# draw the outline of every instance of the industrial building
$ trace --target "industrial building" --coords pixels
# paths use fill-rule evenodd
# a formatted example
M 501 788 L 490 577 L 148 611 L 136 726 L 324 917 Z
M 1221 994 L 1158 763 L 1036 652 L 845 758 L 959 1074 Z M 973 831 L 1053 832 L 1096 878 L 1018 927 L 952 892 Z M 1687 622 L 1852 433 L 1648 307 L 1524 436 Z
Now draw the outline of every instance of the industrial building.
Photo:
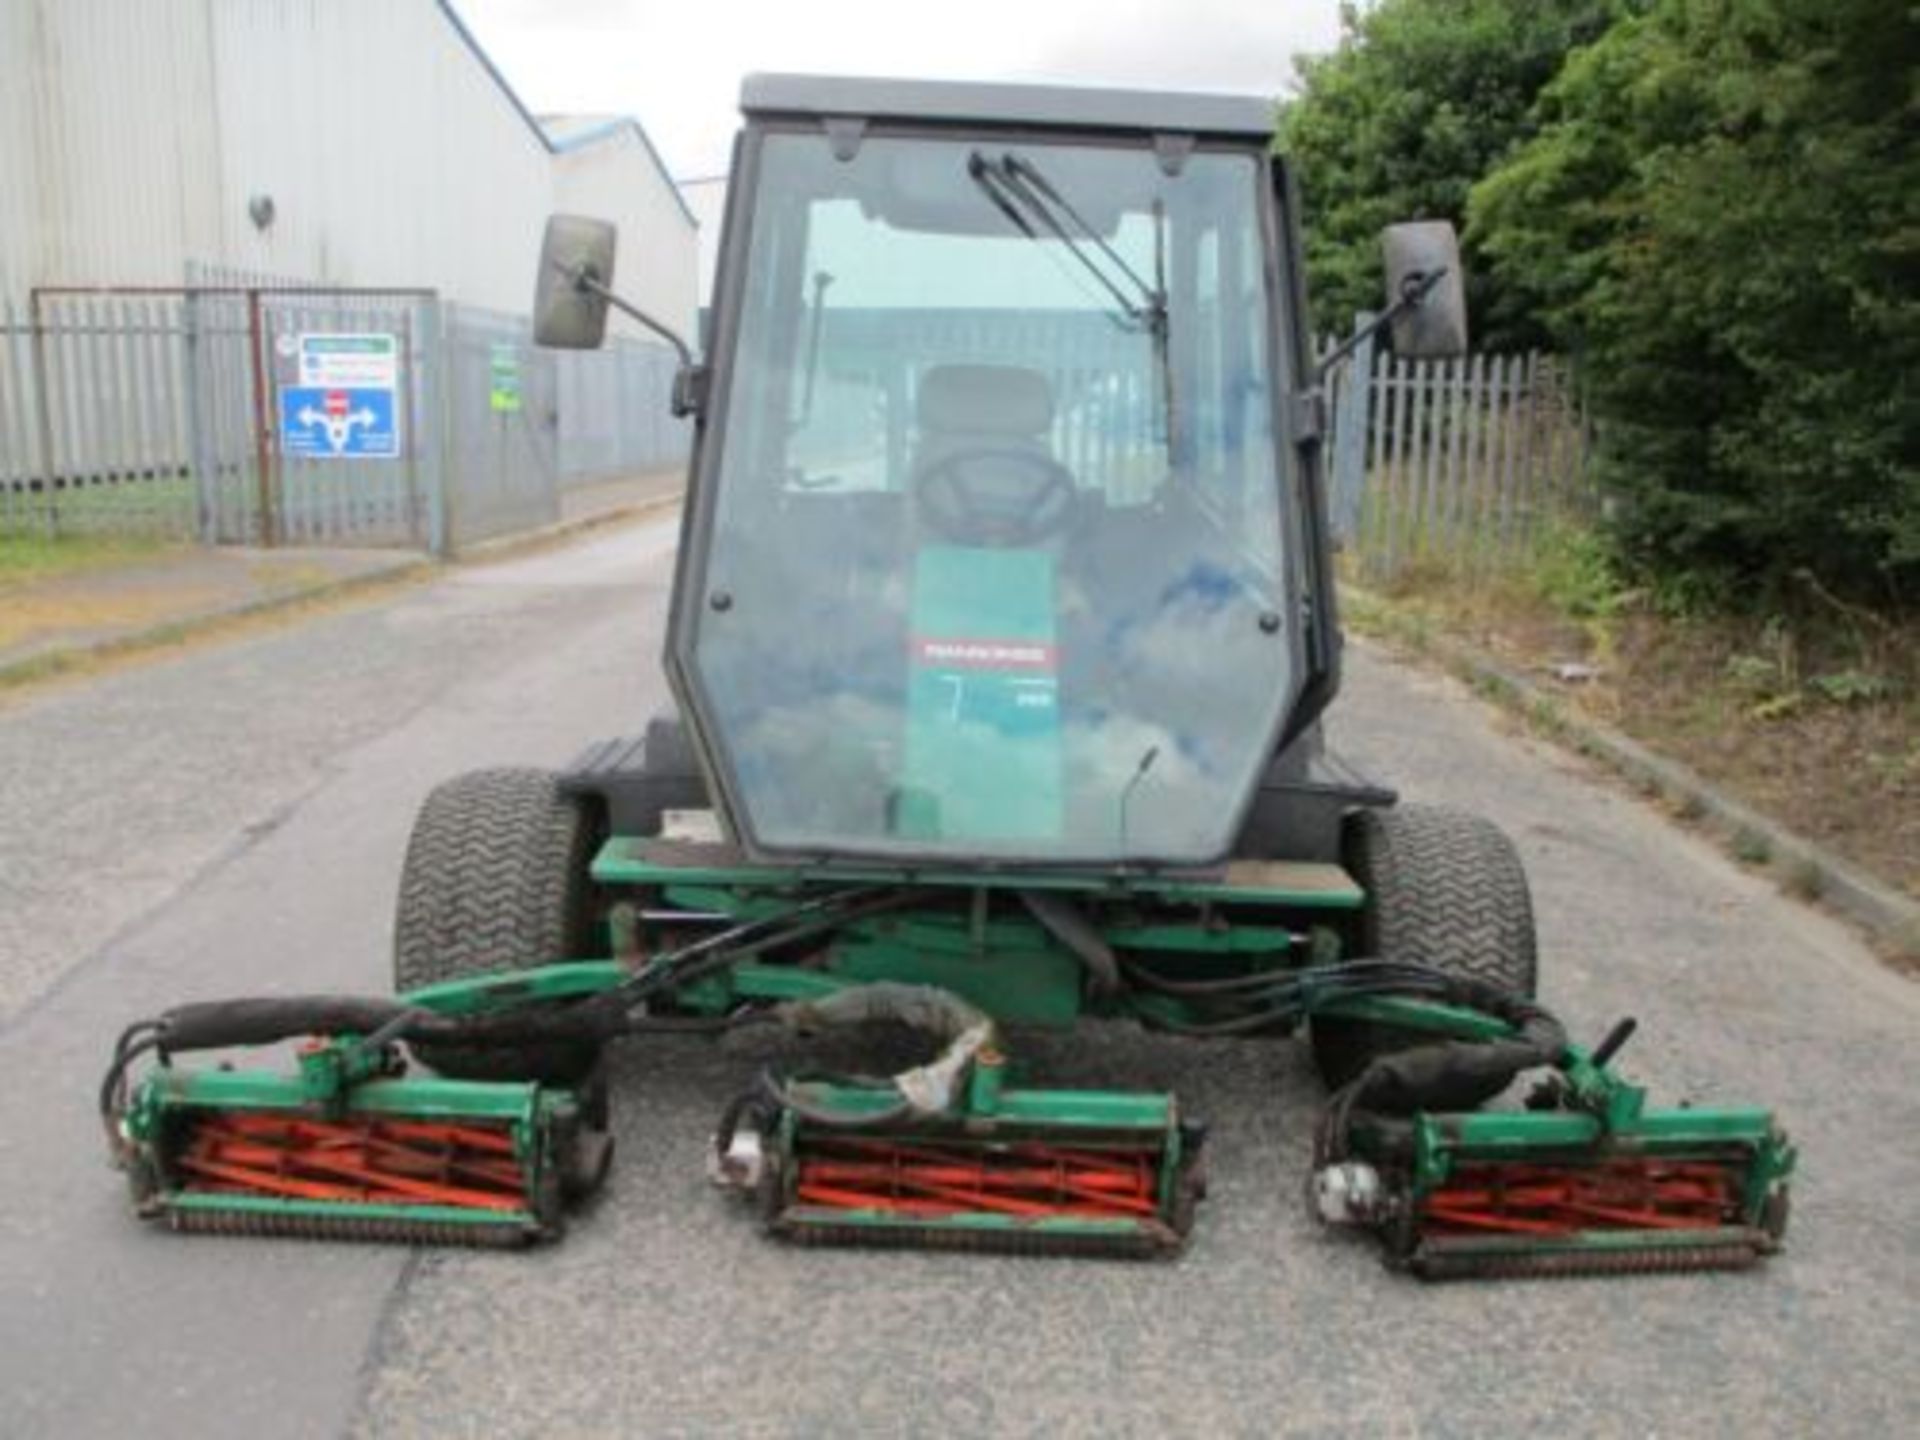
M 688 336 L 697 324 L 698 228 L 639 123 L 628 116 L 534 116 L 445 0 L 0 0 L 0 532 L 131 531 L 214 542 L 418 545 L 438 551 L 555 520 L 574 489 L 672 468 L 686 453 L 687 427 L 668 413 L 676 359 L 671 349 L 622 316 L 602 352 L 560 354 L 533 346 L 528 321 L 545 218 L 554 211 L 599 215 L 621 229 L 620 291 Z
M 21 302 L 34 285 L 180 285 L 190 277 L 434 288 L 451 301 L 513 313 L 528 309 L 543 218 L 556 208 L 600 215 L 622 228 L 622 291 L 688 333 L 697 310 L 697 227 L 638 122 L 621 116 L 541 120 L 530 114 L 445 0 L 0 0 L 0 302 Z

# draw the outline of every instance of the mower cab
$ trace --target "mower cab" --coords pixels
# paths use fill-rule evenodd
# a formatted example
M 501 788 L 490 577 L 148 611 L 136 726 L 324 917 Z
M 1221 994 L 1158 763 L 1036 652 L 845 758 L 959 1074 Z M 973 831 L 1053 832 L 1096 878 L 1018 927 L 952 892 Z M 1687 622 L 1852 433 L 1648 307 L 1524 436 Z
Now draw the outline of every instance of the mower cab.
M 1210 864 L 1228 856 L 1270 761 L 1330 696 L 1337 662 L 1295 219 L 1264 102 L 1165 96 L 1150 108 L 1110 93 L 760 78 L 749 80 L 714 306 L 666 668 L 729 833 L 751 858 L 1095 867 Z

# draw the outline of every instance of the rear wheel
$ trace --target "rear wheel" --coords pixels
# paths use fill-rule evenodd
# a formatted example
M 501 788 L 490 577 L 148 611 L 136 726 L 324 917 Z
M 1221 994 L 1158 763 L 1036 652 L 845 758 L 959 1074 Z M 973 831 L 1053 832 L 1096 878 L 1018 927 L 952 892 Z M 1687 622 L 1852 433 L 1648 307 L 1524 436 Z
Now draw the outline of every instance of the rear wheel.
M 416 820 L 403 869 L 394 938 L 394 981 L 399 992 L 450 980 L 539 966 L 585 955 L 591 935 L 588 871 L 599 828 L 591 802 L 563 793 L 550 773 L 533 769 L 492 769 L 460 775 L 431 791 Z M 415 1046 L 421 1061 L 445 1076 L 483 1080 L 533 1080 L 572 1085 L 586 1077 L 597 1063 L 599 1047 L 591 1042 L 559 1041 L 511 1047 Z
M 1531 998 L 1537 982 L 1536 934 L 1529 889 L 1519 855 L 1508 837 L 1484 817 L 1443 807 L 1400 806 L 1359 811 L 1346 824 L 1344 851 L 1347 867 L 1368 896 L 1359 938 L 1362 957 L 1418 961 L 1455 974 L 1471 976 Z M 1329 1089 L 1337 1089 L 1355 1078 L 1372 1059 L 1416 1042 L 1407 1031 L 1373 1023 L 1325 1017 L 1311 1021 L 1311 1037 L 1316 1063 Z

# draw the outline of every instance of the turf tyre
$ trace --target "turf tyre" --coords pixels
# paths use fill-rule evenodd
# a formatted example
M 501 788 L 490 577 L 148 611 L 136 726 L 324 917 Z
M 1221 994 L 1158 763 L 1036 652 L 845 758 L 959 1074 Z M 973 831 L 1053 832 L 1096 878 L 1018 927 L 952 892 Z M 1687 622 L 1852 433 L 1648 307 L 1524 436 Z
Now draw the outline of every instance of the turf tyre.
M 588 954 L 592 923 L 588 869 L 601 830 L 593 801 L 564 793 L 551 773 L 537 769 L 503 768 L 469 772 L 445 782 L 430 792 L 416 819 L 404 862 L 394 929 L 393 968 L 398 991 L 482 974 L 535 967 Z M 595 1070 L 599 1046 L 566 1040 L 514 1048 L 415 1046 L 418 1059 L 442 1075 L 465 1079 L 578 1084 Z
M 1506 834 L 1481 816 L 1447 807 L 1405 805 L 1358 811 L 1346 821 L 1342 846 L 1347 867 L 1369 898 L 1360 918 L 1359 956 L 1420 961 L 1455 974 L 1473 976 L 1524 996 L 1533 997 L 1537 982 L 1537 939 L 1530 892 L 1519 854 Z M 1311 1022 L 1310 1035 L 1317 1068 L 1329 1089 L 1338 1089 L 1357 1076 L 1373 1058 L 1413 1044 L 1415 1037 L 1395 1027 L 1323 1016 Z

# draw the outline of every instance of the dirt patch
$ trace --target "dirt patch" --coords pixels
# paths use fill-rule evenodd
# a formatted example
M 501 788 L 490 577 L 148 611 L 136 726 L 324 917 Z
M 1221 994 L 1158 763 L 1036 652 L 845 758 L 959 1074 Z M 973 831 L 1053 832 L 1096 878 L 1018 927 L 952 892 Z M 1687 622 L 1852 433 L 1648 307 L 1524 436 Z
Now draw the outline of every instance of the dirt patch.
M 218 603 L 223 594 L 217 588 L 156 587 L 126 587 L 103 593 L 98 591 L 69 592 L 28 588 L 0 591 L 0 651 L 29 646 L 41 640 L 57 637 L 112 635 L 163 623 Z
M 1598 614 L 1570 615 L 1518 583 L 1463 585 L 1429 575 L 1382 592 L 1401 620 L 1450 634 L 1493 655 L 1575 709 L 1677 760 L 1749 806 L 1920 899 L 1920 638 L 1914 627 L 1871 616 L 1716 618 L 1662 616 L 1629 595 Z

